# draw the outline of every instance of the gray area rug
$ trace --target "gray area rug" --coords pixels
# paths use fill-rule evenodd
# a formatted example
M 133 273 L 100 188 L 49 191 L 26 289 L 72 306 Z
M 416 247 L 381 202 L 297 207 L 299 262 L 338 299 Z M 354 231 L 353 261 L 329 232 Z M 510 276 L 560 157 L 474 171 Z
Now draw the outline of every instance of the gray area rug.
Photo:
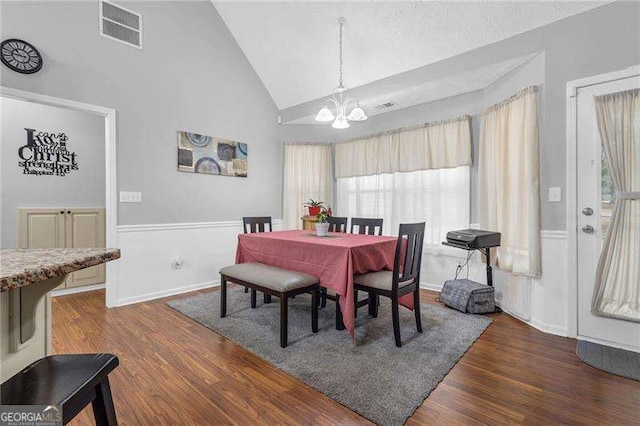
M 640 353 L 629 351 L 622 349 L 606 346 L 591 342 L 585 341 L 578 341 L 576 352 L 579 359 L 591 366 L 609 373 L 620 376 L 640 381 Z
M 222 335 L 227 337 L 305 383 L 372 421 L 384 425 L 400 425 L 404 423 L 490 324 L 490 318 L 463 314 L 450 309 L 425 304 L 421 305 L 423 333 L 417 333 L 413 312 L 400 308 L 403 347 L 397 348 L 394 343 L 390 302 L 382 297 L 378 318 L 369 317 L 366 307 L 361 308 L 356 322 L 356 344 L 351 340 L 348 331 L 335 331 L 335 303 L 329 302 L 326 308 L 319 310 L 319 333 L 311 333 L 310 294 L 299 295 L 289 301 L 289 347 L 282 349 L 279 345 L 279 301 L 273 297 L 273 303 L 264 305 L 259 297 L 257 309 L 250 309 L 250 295 L 244 293 L 242 288 L 230 288 L 227 297 L 227 317 L 219 319 L 219 291 L 169 302 L 169 306 Z

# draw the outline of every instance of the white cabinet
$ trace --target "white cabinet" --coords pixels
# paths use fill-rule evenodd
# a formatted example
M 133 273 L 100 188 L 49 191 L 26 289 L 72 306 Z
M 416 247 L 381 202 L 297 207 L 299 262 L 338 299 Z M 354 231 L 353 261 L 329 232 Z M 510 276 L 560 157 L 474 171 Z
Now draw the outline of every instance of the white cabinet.
M 28 209 L 18 209 L 19 215 L 19 232 L 18 239 L 20 248 L 78 248 L 105 247 L 105 210 L 100 208 L 30 208 Z M 101 264 L 69 274 L 63 285 L 57 288 L 71 288 L 86 285 L 104 283 L 105 279 L 105 265 Z

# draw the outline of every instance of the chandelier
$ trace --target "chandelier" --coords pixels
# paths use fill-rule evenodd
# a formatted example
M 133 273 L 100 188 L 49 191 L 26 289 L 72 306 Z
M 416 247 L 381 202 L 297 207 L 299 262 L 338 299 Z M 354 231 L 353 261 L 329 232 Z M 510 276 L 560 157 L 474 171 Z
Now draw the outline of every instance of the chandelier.
M 363 121 L 368 118 L 355 98 L 349 96 L 348 88 L 344 86 L 343 81 L 343 27 L 346 22 L 346 18 L 340 17 L 339 21 L 339 85 L 334 89 L 332 97 L 325 100 L 324 105 L 316 115 L 315 120 L 323 122 L 333 121 L 332 127 L 338 129 L 345 129 L 350 127 L 349 121 Z M 335 116 L 329 108 L 330 102 L 334 105 L 336 112 Z M 350 103 L 354 108 L 347 114 Z

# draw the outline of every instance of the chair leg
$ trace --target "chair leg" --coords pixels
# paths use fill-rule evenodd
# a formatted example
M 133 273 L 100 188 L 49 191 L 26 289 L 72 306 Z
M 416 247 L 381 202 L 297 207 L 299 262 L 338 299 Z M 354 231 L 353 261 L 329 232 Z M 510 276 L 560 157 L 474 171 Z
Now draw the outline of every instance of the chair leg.
M 117 425 L 117 420 L 109 384 L 108 377 L 107 377 L 95 386 L 96 397 L 92 403 L 96 426 L 113 426 Z
M 252 289 L 251 290 L 251 308 L 256 308 L 256 300 L 257 294 L 256 290 Z
M 378 299 L 378 295 L 372 294 L 374 293 L 369 293 L 369 313 L 372 317 L 377 318 L 377 311 L 378 311 L 377 307 Z
M 268 304 L 271 303 L 271 295 L 264 293 L 263 296 L 263 300 L 264 304 Z
M 321 288 L 320 293 L 321 291 L 321 299 L 320 306 L 321 308 L 325 308 L 326 307 L 327 299 L 327 289 L 325 288 Z
M 357 318 L 358 310 L 358 291 L 356 290 L 354 290 L 354 317 Z
M 401 340 L 399 320 L 399 302 L 397 297 L 392 299 L 392 315 L 394 334 L 395 343 L 397 347 L 401 347 Z
M 226 316 L 226 307 L 227 285 L 227 281 L 225 277 L 221 275 L 220 306 L 220 317 L 223 318 Z
M 344 330 L 345 328 L 342 314 L 339 301 L 341 296 L 337 295 L 336 296 L 336 302 L 335 300 L 336 308 L 336 330 Z
M 244 289 L 244 293 L 248 293 L 249 289 L 250 288 L 246 287 Z
M 312 290 L 312 332 L 317 334 L 318 330 L 318 320 L 319 290 L 320 289 L 316 288 Z
M 414 312 L 416 323 L 417 331 L 421 333 L 422 333 L 421 315 L 420 308 L 420 304 L 419 289 L 417 288 L 414 292 Z
M 286 348 L 288 341 L 288 299 L 287 295 L 283 293 L 280 297 L 280 344 L 282 348 Z

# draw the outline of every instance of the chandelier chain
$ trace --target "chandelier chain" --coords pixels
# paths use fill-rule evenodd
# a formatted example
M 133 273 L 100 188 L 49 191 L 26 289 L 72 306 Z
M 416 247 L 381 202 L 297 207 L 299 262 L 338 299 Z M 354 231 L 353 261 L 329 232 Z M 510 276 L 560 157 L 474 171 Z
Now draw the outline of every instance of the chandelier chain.
M 341 88 L 343 85 L 343 24 L 344 23 L 340 22 L 339 39 L 339 72 L 340 76 L 339 77 L 339 82 Z

